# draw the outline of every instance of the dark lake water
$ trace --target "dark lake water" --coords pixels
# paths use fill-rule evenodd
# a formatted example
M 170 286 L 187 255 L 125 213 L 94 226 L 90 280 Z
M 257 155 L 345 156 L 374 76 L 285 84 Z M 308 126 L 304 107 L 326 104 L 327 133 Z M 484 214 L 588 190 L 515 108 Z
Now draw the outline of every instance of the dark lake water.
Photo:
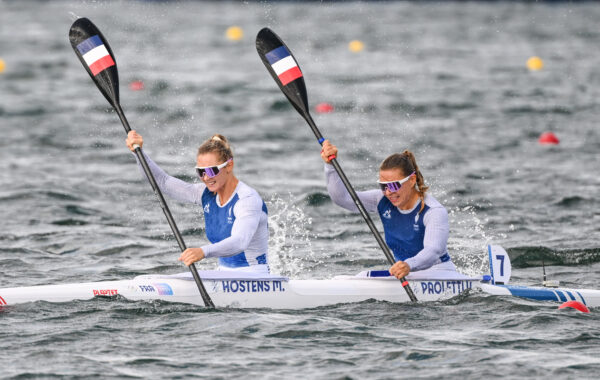
M 543 260 L 549 277 L 567 286 L 597 288 L 600 269 L 600 180 L 598 119 L 600 115 L 600 7 L 593 2 L 532 4 L 508 2 L 358 2 L 346 3 L 45 1 L 0 1 L 0 57 L 5 63 L 0 86 L 0 287 L 122 279 L 142 274 L 182 272 L 178 248 L 150 189 L 124 144 L 125 133 L 117 117 L 82 68 L 67 39 L 73 15 L 90 18 L 108 39 L 116 56 L 121 84 L 121 103 L 132 127 L 145 136 L 144 150 L 169 173 L 194 182 L 195 149 L 216 131 L 231 138 L 238 177 L 259 191 L 270 209 L 270 254 L 273 271 L 295 278 L 322 278 L 387 267 L 385 258 L 361 217 L 338 208 L 327 197 L 317 141 L 304 121 L 288 104 L 257 56 L 253 39 L 260 28 L 268 25 L 291 47 L 303 70 L 310 104 L 332 103 L 335 112 L 313 115 L 323 134 L 340 146 L 339 162 L 357 190 L 372 188 L 380 161 L 394 151 L 413 150 L 432 193 L 450 211 L 450 254 L 461 271 L 470 275 L 487 273 L 486 244 L 504 245 L 513 260 L 513 283 L 528 285 L 541 283 Z M 99 299 L 57 305 L 43 302 L 5 308 L 0 313 L 0 378 L 252 378 L 345 379 L 438 378 L 594 378 L 600 367 L 600 319 L 596 309 L 589 314 L 557 309 L 557 305 L 473 294 L 444 302 L 408 305 L 368 302 L 297 311 L 248 310 L 230 309 L 210 311 L 187 305 Z M 169 206 L 189 247 L 206 242 L 200 208 L 170 201 Z M 244 29 L 240 42 L 225 39 L 225 30 L 235 24 Z M 551 146 L 537 144 L 542 132 L 554 132 L 561 144 Z M 544 59 L 541 71 L 528 71 L 526 61 L 534 55 Z M 355 54 L 347 48 L 352 39 L 364 42 L 364 51 Z M 132 91 L 130 83 L 143 80 L 144 90 Z M 199 269 L 213 269 L 214 261 L 200 264 Z

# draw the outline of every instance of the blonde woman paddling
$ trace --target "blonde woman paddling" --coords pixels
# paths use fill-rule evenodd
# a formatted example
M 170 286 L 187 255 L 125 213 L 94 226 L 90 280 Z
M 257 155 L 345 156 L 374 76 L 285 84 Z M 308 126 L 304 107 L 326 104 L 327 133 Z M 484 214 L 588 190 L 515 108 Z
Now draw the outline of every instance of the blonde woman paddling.
M 149 166 L 161 191 L 176 200 L 201 206 L 204 215 L 206 235 L 210 243 L 196 248 L 187 248 L 179 258 L 186 266 L 206 258 L 218 258 L 220 270 L 236 270 L 269 273 L 267 254 L 269 234 L 267 224 L 267 207 L 258 193 L 252 188 L 236 178 L 234 174 L 234 159 L 232 151 L 226 138 L 217 134 L 204 142 L 197 151 L 195 170 L 202 183 L 188 183 L 167 174 L 145 154 Z M 126 144 L 133 151 L 135 145 L 143 146 L 143 137 L 133 130 L 128 133 Z

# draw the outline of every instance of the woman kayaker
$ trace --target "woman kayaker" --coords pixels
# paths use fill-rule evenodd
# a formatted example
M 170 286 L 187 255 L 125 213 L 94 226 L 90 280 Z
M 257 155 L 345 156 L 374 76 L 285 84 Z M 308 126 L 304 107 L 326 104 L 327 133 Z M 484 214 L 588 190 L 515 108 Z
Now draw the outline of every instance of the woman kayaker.
M 455 273 L 459 275 L 447 252 L 447 242 L 449 234 L 448 214 L 445 208 L 432 196 L 426 193 L 428 189 L 412 152 L 406 151 L 400 154 L 396 153 L 386 158 L 380 165 L 378 182 L 380 189 L 358 192 L 356 193 L 367 211 L 379 213 L 384 228 L 385 240 L 397 261 L 388 271 L 399 279 L 413 272 L 428 270 L 442 271 L 451 277 Z M 328 192 L 334 203 L 348 210 L 358 212 L 359 210 L 330 162 L 331 157 L 337 156 L 338 148 L 325 139 L 322 146 L 321 156 L 325 163 L 325 170 Z
M 166 194 L 179 201 L 201 205 L 204 213 L 206 235 L 210 243 L 198 248 L 187 248 L 179 258 L 186 266 L 206 258 L 219 258 L 219 270 L 240 270 L 269 273 L 267 256 L 269 233 L 267 223 L 267 208 L 261 197 L 254 189 L 237 179 L 233 173 L 234 165 L 233 153 L 227 140 L 224 136 L 216 134 L 201 145 L 197 151 L 195 171 L 203 182 L 199 183 L 188 183 L 167 174 L 146 155 L 146 159 L 160 189 Z M 142 147 L 143 137 L 133 130 L 128 133 L 126 144 L 132 152 L 136 144 Z

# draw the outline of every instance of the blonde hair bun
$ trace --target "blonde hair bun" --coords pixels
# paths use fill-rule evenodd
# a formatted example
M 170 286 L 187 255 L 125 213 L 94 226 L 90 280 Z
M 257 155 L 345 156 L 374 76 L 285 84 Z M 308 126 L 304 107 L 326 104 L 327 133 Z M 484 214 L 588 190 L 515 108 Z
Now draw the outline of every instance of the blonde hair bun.
M 198 150 L 198 155 L 210 152 L 216 153 L 220 158 L 224 161 L 228 159 L 233 158 L 233 153 L 226 137 L 220 134 L 215 134 L 201 145 Z

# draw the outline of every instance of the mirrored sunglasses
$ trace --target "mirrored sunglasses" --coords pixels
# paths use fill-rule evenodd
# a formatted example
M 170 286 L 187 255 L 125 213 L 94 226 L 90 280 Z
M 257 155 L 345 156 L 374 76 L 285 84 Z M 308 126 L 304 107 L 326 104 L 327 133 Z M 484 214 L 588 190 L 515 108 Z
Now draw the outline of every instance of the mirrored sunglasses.
M 201 179 L 203 178 L 205 174 L 206 174 L 208 178 L 212 178 L 218 175 L 221 169 L 225 167 L 232 160 L 231 158 L 229 159 L 223 163 L 217 166 L 201 167 L 196 166 L 195 168 L 198 175 Z
M 378 181 L 378 183 L 380 187 L 382 192 L 384 192 L 388 190 L 393 193 L 399 191 L 402 186 L 402 184 L 409 180 L 411 176 L 415 174 L 415 172 L 412 172 L 412 173 L 403 179 L 402 179 L 398 181 L 388 181 L 386 182 Z

